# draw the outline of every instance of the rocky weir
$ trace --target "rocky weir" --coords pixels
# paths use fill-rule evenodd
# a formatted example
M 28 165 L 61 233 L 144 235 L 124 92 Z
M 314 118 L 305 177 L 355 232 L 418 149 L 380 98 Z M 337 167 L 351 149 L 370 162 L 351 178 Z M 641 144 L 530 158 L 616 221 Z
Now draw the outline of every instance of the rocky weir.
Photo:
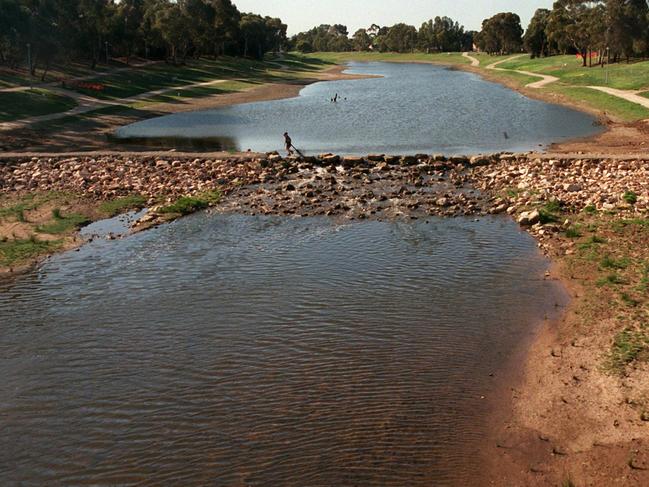
M 309 157 L 283 157 L 276 153 L 220 158 L 207 158 L 200 155 L 174 157 L 173 153 L 166 157 L 148 154 L 0 158 L 0 192 L 6 195 L 45 191 L 64 191 L 104 201 L 136 193 L 147 198 L 150 211 L 138 225 L 147 227 L 170 219 L 168 214 L 159 214 L 156 210 L 182 197 L 218 190 L 222 196 L 213 211 L 251 214 L 305 216 L 323 215 L 351 219 L 413 219 L 431 216 L 474 216 L 505 213 L 511 215 L 536 236 L 543 248 L 544 241 L 570 224 L 569 220 L 559 221 L 553 217 L 553 210 L 561 209 L 561 214 L 593 210 L 646 214 L 649 210 L 649 159 L 621 159 L 580 156 L 555 158 L 533 153 L 446 157 L 438 155 L 342 157 L 332 154 Z

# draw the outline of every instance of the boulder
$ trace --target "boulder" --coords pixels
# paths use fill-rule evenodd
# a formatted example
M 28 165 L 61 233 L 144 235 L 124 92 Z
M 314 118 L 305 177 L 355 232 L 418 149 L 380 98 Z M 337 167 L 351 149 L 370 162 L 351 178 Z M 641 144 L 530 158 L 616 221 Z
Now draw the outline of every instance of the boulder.
M 540 221 L 540 214 L 538 210 L 534 210 L 530 211 L 521 213 L 518 219 L 518 223 L 523 226 L 532 226 L 538 224 Z
M 408 166 L 415 165 L 419 162 L 416 156 L 403 156 L 400 160 L 400 164 L 404 166 Z

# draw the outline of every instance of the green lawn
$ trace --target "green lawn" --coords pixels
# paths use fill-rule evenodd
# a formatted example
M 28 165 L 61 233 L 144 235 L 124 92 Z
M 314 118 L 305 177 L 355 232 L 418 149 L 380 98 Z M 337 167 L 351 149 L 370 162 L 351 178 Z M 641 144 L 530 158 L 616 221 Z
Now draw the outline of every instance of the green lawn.
M 30 91 L 12 92 L 0 92 L 0 122 L 12 121 L 18 119 L 66 111 L 77 106 L 76 101 L 71 98 L 59 95 L 50 91 L 41 89 L 35 89 Z
M 484 68 L 493 63 L 499 62 L 508 59 L 512 57 L 512 55 L 491 55 L 484 53 L 471 53 L 471 56 L 477 58 L 480 62 L 480 67 Z M 502 65 L 498 66 L 502 68 Z
M 489 74 L 501 79 L 506 79 L 515 82 L 520 86 L 523 87 L 531 83 L 537 82 L 541 80 L 541 78 L 532 76 L 525 75 L 520 73 L 513 72 L 493 71 L 488 71 Z
M 142 108 L 155 103 L 181 103 L 186 99 L 198 98 L 227 93 L 237 92 L 246 90 L 255 86 L 257 84 L 240 81 L 228 81 L 223 83 L 178 90 L 171 90 L 161 94 L 153 96 L 137 102 L 132 105 L 135 108 Z
M 243 80 L 254 83 L 278 82 L 307 76 L 328 66 L 323 60 L 314 57 L 292 54 L 279 58 L 271 59 L 261 62 L 243 58 L 221 57 L 215 60 L 205 59 L 189 61 L 184 65 L 157 64 L 153 66 L 100 76 L 86 81 L 86 83 L 103 85 L 104 89 L 100 91 L 89 90 L 82 88 L 74 88 L 79 92 L 102 99 L 118 100 L 151 91 L 222 79 L 233 80 Z M 286 65 L 289 69 L 283 69 L 281 65 Z
M 111 65 L 102 64 L 97 66 L 97 70 L 93 71 L 88 63 L 70 63 L 51 67 L 48 71 L 43 81 L 42 76 L 42 70 L 38 66 L 36 74 L 31 80 L 35 85 L 43 82 L 48 83 L 66 79 L 96 75 L 99 71 L 103 71 L 126 67 L 126 65 L 118 62 L 111 62 Z M 25 64 L 18 69 L 11 69 L 4 67 L 0 67 L 0 88 L 5 87 L 29 86 L 30 82 L 30 78 Z
M 587 88 L 562 86 L 559 84 L 553 84 L 544 89 L 550 92 L 564 95 L 569 98 L 627 121 L 633 121 L 649 118 L 649 109 L 643 107 L 639 105 L 599 91 Z
M 467 58 L 463 57 L 461 53 L 437 53 L 433 54 L 419 53 L 389 53 L 367 52 L 345 52 L 339 53 L 333 52 L 320 52 L 307 55 L 329 63 L 338 64 L 351 61 L 366 62 L 426 62 L 444 64 L 468 64 L 471 62 Z
M 568 85 L 600 85 L 620 89 L 635 90 L 645 88 L 649 89 L 649 61 L 642 62 L 610 64 L 606 69 L 600 66 L 582 67 L 581 61 L 574 56 L 556 56 L 532 59 L 528 55 L 502 64 L 498 67 L 520 70 L 531 71 L 558 77 L 564 83 Z M 608 83 L 606 82 L 607 70 L 608 72 Z

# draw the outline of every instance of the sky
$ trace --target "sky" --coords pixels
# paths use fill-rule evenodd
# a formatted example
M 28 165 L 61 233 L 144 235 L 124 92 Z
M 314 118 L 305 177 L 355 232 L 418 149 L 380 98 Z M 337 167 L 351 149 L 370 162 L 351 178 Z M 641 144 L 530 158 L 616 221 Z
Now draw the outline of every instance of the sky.
M 468 30 L 479 30 L 483 20 L 500 12 L 513 12 L 519 15 L 525 30 L 536 8 L 550 8 L 554 0 L 365 0 L 233 0 L 240 11 L 257 13 L 265 16 L 280 17 L 288 26 L 288 34 L 292 35 L 321 24 L 345 24 L 352 35 L 360 27 L 366 28 L 375 23 L 385 27 L 400 22 L 404 22 L 418 27 L 425 21 L 436 16 L 448 16 L 456 20 Z

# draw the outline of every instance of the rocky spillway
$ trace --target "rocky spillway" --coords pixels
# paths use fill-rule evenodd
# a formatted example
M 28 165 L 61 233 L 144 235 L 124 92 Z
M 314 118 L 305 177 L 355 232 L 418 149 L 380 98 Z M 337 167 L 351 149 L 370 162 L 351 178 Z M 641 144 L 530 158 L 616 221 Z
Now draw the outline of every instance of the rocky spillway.
M 67 191 L 105 200 L 137 192 L 156 202 L 219 188 L 225 196 L 218 211 L 236 211 L 250 214 L 313 215 L 335 215 L 355 219 L 471 215 L 507 213 L 517 216 L 552 201 L 568 212 L 578 212 L 589 206 L 599 210 L 646 213 L 649 208 L 649 163 L 643 159 L 627 160 L 584 158 L 551 159 L 533 154 L 503 154 L 469 157 L 371 155 L 366 157 L 341 157 L 327 153 L 317 157 L 288 158 L 272 153 L 267 155 L 218 159 L 199 157 L 173 157 L 121 155 L 0 159 L 0 191 L 4 193 L 21 193 L 33 191 Z M 520 222 L 529 226 L 538 224 L 535 218 Z

